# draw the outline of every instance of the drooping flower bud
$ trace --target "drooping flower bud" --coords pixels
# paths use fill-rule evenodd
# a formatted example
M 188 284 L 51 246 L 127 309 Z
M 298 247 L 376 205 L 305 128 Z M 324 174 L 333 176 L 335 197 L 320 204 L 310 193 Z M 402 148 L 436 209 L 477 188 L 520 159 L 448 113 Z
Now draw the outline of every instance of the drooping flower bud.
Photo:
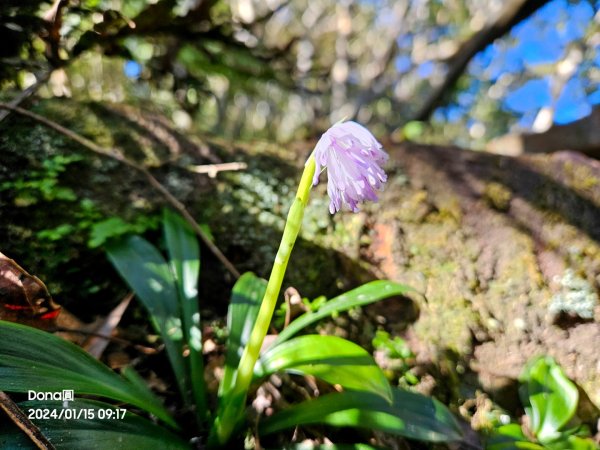
M 331 200 L 329 208 L 331 215 L 340 210 L 345 203 L 354 213 L 359 210 L 358 203 L 366 200 L 377 201 L 376 190 L 381 190 L 387 179 L 386 174 L 380 166 L 387 161 L 388 157 L 381 145 L 367 129 L 355 122 L 349 121 L 336 124 L 323 134 L 315 147 L 314 156 L 316 163 L 316 169 L 313 181 L 314 186 L 318 183 L 321 170 L 325 166 L 328 171 L 328 178 L 327 191 Z

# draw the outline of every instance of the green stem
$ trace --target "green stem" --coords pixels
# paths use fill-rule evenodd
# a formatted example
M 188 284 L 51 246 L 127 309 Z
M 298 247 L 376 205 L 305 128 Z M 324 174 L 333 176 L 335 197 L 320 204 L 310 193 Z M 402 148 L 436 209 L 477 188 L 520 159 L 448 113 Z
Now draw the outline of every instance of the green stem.
M 315 170 L 315 161 L 313 156 L 310 156 L 306 164 L 295 199 L 289 211 L 281 242 L 275 260 L 259 312 L 247 345 L 244 350 L 239 363 L 235 380 L 230 397 L 232 401 L 224 407 L 223 412 L 217 417 L 213 431 L 219 444 L 226 443 L 234 429 L 244 409 L 247 393 L 252 380 L 254 367 L 258 358 L 263 341 L 268 331 L 274 311 L 290 256 L 301 226 L 305 208 L 308 200 Z

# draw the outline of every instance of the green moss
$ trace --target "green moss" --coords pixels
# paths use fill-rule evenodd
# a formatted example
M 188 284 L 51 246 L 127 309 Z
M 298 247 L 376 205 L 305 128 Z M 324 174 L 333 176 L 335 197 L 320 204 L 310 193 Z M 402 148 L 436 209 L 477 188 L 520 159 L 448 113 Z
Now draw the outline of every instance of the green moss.
M 118 300 L 120 283 L 100 249 L 92 250 L 87 247 L 93 225 L 115 214 L 142 227 L 142 223 L 158 211 L 157 205 L 141 199 L 148 197 L 140 186 L 146 186 L 136 174 L 116 161 L 95 154 L 53 130 L 13 114 L 1 124 L 0 139 L 0 152 L 3 156 L 3 163 L 0 169 L 0 205 L 3 219 L 0 223 L 0 239 L 3 243 L 2 251 L 44 280 L 59 303 L 78 314 L 84 320 L 99 312 L 97 308 L 111 307 L 109 302 Z M 50 101 L 40 101 L 32 108 L 36 113 L 49 118 L 103 145 L 113 145 L 115 133 L 133 134 L 124 121 L 106 114 L 100 115 L 92 105 L 54 99 Z M 123 150 L 136 154 L 138 146 L 133 139 Z
M 483 198 L 489 206 L 499 211 L 506 211 L 509 209 L 512 196 L 512 192 L 508 188 L 501 184 L 496 182 L 491 182 L 486 184 L 484 190 L 483 194 Z
M 567 161 L 563 166 L 564 171 L 569 183 L 573 188 L 584 191 L 592 189 L 598 185 L 600 181 L 593 173 L 590 167 L 575 163 L 571 161 Z

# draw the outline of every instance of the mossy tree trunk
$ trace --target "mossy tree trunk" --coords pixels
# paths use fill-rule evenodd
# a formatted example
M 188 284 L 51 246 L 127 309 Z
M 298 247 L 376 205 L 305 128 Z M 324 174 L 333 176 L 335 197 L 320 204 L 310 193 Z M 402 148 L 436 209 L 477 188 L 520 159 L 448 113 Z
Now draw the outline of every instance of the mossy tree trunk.
M 518 376 L 528 358 L 543 353 L 554 356 L 595 402 L 600 406 L 600 354 L 592 343 L 600 341 L 600 306 L 597 299 L 600 282 L 600 163 L 577 153 L 567 152 L 514 158 L 467 151 L 457 148 L 389 144 L 392 165 L 400 170 L 392 176 L 379 208 L 370 216 L 371 242 L 363 251 L 379 269 L 379 275 L 407 282 L 422 290 L 428 300 L 409 334 L 419 343 L 421 360 L 437 362 L 443 370 L 458 367 L 452 379 L 470 382 L 472 388 L 483 387 L 487 392 L 501 394 Z M 460 374 L 471 372 L 476 376 L 464 377 Z

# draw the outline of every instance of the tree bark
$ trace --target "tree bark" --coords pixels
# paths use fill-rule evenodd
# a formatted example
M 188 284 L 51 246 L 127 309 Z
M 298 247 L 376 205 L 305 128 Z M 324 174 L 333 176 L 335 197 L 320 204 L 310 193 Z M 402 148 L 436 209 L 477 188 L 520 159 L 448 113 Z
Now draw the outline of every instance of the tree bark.
M 420 316 L 407 333 L 417 347 L 421 361 L 433 361 L 441 367 L 460 367 L 477 376 L 474 381 L 456 372 L 446 381 L 480 388 L 500 401 L 508 399 L 506 388 L 515 386 L 515 381 L 528 358 L 545 353 L 555 357 L 570 376 L 580 384 L 596 404 L 600 406 L 600 354 L 584 342 L 598 342 L 600 335 L 598 291 L 600 286 L 600 162 L 574 152 L 509 157 L 469 151 L 458 148 L 391 144 L 386 146 L 398 171 L 392 173 L 379 207 L 370 219 L 370 244 L 359 251 L 379 268 L 378 275 L 410 284 L 423 291 L 428 301 L 422 304 Z M 381 314 L 395 322 L 383 308 Z
M 430 95 L 426 100 L 421 108 L 415 115 L 413 120 L 426 121 L 437 107 L 441 105 L 444 98 L 454 86 L 459 78 L 464 72 L 472 58 L 495 40 L 505 35 L 516 25 L 527 18 L 540 8 L 550 1 L 548 0 L 509 0 L 497 19 L 463 43 L 449 61 L 447 74 L 442 83 L 434 87 Z
M 526 153 L 546 153 L 561 150 L 571 150 L 580 152 L 600 160 L 600 108 L 595 108 L 591 114 L 581 119 L 565 125 L 555 125 L 543 133 L 518 133 L 505 135 L 490 142 L 487 147 L 490 151 L 500 154 L 517 156 Z

